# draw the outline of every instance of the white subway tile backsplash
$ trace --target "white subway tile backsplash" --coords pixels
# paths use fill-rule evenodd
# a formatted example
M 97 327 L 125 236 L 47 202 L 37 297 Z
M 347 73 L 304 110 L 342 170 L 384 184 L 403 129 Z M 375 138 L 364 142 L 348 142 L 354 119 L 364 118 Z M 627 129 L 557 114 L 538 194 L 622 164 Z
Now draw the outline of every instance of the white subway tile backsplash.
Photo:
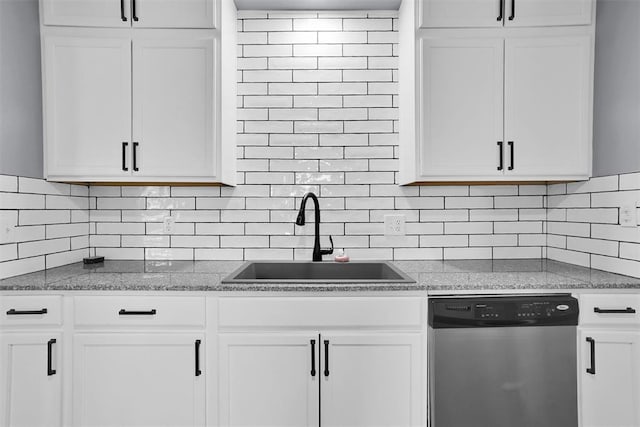
M 18 176 L 0 175 L 0 192 L 18 192 Z M 8 205 L 2 205 L 5 206 L 10 206 Z M 366 57 L 365 60 L 366 62 Z

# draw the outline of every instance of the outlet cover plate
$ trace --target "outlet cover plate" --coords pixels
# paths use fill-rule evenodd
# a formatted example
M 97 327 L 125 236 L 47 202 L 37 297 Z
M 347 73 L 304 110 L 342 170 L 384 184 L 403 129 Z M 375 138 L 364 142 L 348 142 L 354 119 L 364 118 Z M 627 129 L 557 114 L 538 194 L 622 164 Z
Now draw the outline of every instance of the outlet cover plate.
M 405 215 L 384 215 L 384 231 L 385 236 L 404 236 L 406 233 L 406 226 L 405 222 L 406 218 Z

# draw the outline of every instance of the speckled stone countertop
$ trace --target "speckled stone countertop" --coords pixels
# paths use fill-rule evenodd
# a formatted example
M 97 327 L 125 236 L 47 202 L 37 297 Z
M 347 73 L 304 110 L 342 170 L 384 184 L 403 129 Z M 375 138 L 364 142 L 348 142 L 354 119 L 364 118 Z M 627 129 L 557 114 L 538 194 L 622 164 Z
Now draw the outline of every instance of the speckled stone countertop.
M 640 278 L 624 276 L 548 260 L 531 259 L 527 260 L 470 260 L 448 261 L 397 261 L 393 263 L 417 282 L 410 283 L 361 284 L 357 283 L 334 284 L 330 283 L 222 284 L 222 279 L 242 265 L 240 261 L 110 261 L 88 266 L 79 263 L 0 280 L 0 291 L 174 291 L 296 291 L 319 292 L 354 291 L 446 291 L 459 292 L 521 290 L 635 289 L 640 291 Z

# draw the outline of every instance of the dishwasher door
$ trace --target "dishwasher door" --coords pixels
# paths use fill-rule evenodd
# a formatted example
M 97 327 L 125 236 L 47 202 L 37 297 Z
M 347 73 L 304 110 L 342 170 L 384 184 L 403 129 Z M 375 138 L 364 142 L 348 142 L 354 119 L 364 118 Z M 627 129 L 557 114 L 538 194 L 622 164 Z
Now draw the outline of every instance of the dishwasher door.
M 540 326 L 492 328 L 486 327 L 439 329 L 429 328 L 429 370 L 431 427 L 578 427 L 576 352 L 576 326 Z

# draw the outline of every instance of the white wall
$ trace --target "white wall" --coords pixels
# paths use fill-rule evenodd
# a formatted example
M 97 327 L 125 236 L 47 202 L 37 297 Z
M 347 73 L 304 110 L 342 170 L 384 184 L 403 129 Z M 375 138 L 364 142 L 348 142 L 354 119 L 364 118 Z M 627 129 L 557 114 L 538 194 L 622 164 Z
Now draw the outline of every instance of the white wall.
M 0 174 L 39 177 L 43 177 L 42 122 L 39 17 L 37 0 L 0 0 Z

